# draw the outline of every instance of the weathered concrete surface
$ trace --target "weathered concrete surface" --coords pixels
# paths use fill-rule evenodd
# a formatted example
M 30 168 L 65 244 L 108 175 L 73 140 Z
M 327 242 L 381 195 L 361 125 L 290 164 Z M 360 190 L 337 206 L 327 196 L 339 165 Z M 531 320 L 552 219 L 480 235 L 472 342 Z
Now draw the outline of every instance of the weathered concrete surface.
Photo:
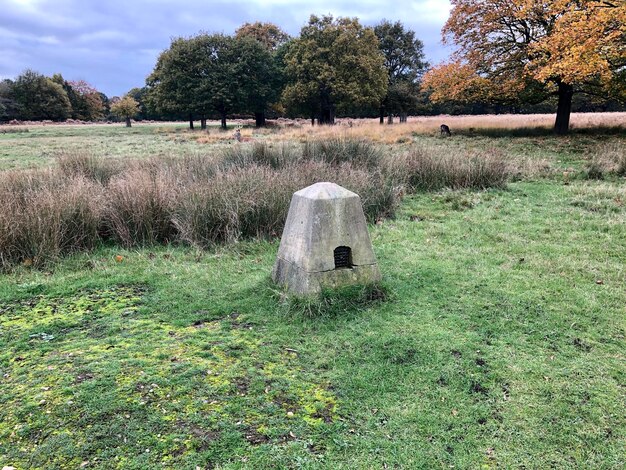
M 275 282 L 284 286 L 290 291 L 302 294 L 319 292 L 323 287 L 335 287 L 351 284 L 367 284 L 380 280 L 380 274 L 369 236 L 360 198 L 358 195 L 333 183 L 324 182 L 312 185 L 293 194 L 272 277 Z M 349 247 L 351 251 L 351 266 L 347 268 L 335 268 L 334 250 L 338 247 Z

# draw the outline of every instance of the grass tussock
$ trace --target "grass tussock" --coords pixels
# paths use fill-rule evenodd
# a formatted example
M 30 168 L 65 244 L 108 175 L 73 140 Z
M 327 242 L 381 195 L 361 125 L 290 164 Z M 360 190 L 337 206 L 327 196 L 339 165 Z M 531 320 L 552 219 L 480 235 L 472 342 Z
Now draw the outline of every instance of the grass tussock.
M 159 171 L 153 174 L 147 169 L 139 169 L 121 174 L 112 179 L 106 187 L 107 201 L 104 222 L 108 230 L 108 234 L 116 241 L 127 247 L 135 245 L 146 245 L 171 242 L 175 237 L 171 221 L 172 205 L 175 201 L 175 187 L 167 177 L 167 171 Z
M 275 143 L 271 143 L 263 141 L 257 141 L 250 144 L 235 145 L 224 150 L 223 168 L 236 167 L 245 167 L 255 165 L 266 166 L 275 169 L 283 168 L 298 162 L 301 155 L 297 146 L 285 142 Z
M 103 218 L 104 194 L 102 186 L 81 176 L 77 176 L 69 180 L 58 172 L 50 171 L 20 173 L 7 171 L 0 179 L 0 200 L 4 209 L 0 212 L 0 267 L 4 268 L 18 262 L 28 265 L 40 265 L 61 255 L 92 248 L 98 243 L 100 225 Z
M 336 137 L 325 140 L 310 140 L 305 143 L 303 154 L 304 158 L 309 160 L 322 161 L 335 165 L 345 163 L 350 163 L 360 167 L 375 168 L 380 165 L 382 158 L 382 154 L 380 148 L 368 140 L 361 138 L 348 139 L 343 137 Z
M 337 138 L 294 144 L 268 142 L 236 145 L 226 149 L 221 157 L 190 156 L 131 159 L 100 158 L 76 152 L 66 152 L 60 156 L 56 169 L 0 172 L 0 203 L 6 208 L 0 216 L 0 267 L 5 269 L 17 263 L 40 265 L 63 254 L 88 249 L 101 242 L 111 242 L 127 247 L 174 243 L 203 247 L 250 238 L 266 238 L 280 236 L 292 193 L 316 182 L 331 181 L 360 194 L 368 221 L 373 221 L 393 215 L 402 194 L 409 191 L 467 188 L 503 187 L 509 174 L 502 158 L 497 155 L 464 154 L 451 156 L 431 148 L 417 148 L 399 155 L 386 154 L 379 146 L 362 139 Z
M 624 151 L 623 146 L 616 143 L 608 143 L 600 146 L 591 157 L 586 166 L 586 170 L 585 174 L 587 179 L 602 180 L 605 176 L 614 175 L 623 177 L 626 176 L 626 154 Z
M 506 161 L 502 156 L 496 153 L 474 154 L 450 154 L 431 147 L 417 147 L 408 152 L 388 162 L 389 172 L 394 175 L 394 180 L 403 182 L 412 191 L 424 191 L 437 190 L 445 188 L 456 189 L 484 189 L 494 187 L 499 188 L 504 187 L 511 174 Z
M 60 170 L 63 175 L 70 179 L 77 177 L 83 177 L 101 184 L 105 184 L 109 182 L 111 178 L 123 171 L 123 166 L 121 161 L 116 159 L 107 159 L 96 157 L 95 155 L 77 151 L 66 151 L 59 154 L 57 158 L 57 163 Z

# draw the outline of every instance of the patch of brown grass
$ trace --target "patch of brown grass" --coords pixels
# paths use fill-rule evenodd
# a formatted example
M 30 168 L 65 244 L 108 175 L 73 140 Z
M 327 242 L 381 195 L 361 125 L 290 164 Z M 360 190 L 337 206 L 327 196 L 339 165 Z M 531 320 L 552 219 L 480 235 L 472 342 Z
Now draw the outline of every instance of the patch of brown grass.
M 447 124 L 451 129 L 453 134 L 460 133 L 470 135 L 474 133 L 496 133 L 508 132 L 521 133 L 525 131 L 544 132 L 548 133 L 554 126 L 554 114 L 505 114 L 503 115 L 472 115 L 452 116 L 448 115 L 409 117 L 406 123 L 387 124 L 381 125 L 377 119 L 339 119 L 336 126 L 312 126 L 298 120 L 295 125 L 285 126 L 269 136 L 270 140 L 288 140 L 302 142 L 309 140 L 346 138 L 347 139 L 367 139 L 375 142 L 389 144 L 408 143 L 413 135 L 439 135 L 440 124 Z M 605 128 L 626 129 L 626 113 L 572 113 L 571 118 L 571 129 L 584 129 Z

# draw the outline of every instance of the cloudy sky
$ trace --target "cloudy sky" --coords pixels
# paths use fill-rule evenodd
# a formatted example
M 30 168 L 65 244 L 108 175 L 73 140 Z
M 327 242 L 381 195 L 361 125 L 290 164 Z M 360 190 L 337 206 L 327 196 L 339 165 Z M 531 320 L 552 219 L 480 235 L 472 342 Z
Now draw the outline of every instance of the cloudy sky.
M 450 11 L 449 0 L 365 0 L 357 1 L 335 0 L 320 0 L 313 2 L 297 0 L 184 0 L 176 2 L 165 0 L 0 0 L 0 78 L 13 78 L 29 67 L 48 76 L 59 71 L 68 80 L 84 79 L 109 96 L 121 95 L 133 87 L 141 87 L 154 65 L 158 54 L 169 46 L 171 37 L 192 35 L 202 31 L 232 34 L 237 27 L 246 22 L 269 21 L 277 24 L 290 34 L 296 36 L 311 14 L 358 17 L 367 25 L 374 25 L 384 18 L 394 21 L 400 20 L 424 42 L 427 59 L 433 64 L 445 59 L 449 52 L 441 44 L 440 30 Z

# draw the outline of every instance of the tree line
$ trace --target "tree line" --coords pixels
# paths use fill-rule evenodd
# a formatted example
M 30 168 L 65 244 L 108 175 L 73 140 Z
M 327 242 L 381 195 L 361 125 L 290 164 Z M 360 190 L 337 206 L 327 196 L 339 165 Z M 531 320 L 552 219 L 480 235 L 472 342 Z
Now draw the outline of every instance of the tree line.
M 570 111 L 623 110 L 626 93 L 626 4 L 602 0 L 549 0 L 545 2 L 452 0 L 453 9 L 443 31 L 445 41 L 457 47 L 450 61 L 431 68 L 425 58 L 422 41 L 401 23 L 384 20 L 372 27 L 363 26 L 357 18 L 337 18 L 312 15 L 297 37 L 291 37 L 273 23 L 245 23 L 231 35 L 202 33 L 189 37 L 176 37 L 160 55 L 144 86 L 130 90 L 123 99 L 110 99 L 84 82 L 68 82 L 60 75 L 45 77 L 31 71 L 0 83 L 0 121 L 14 116 L 19 119 L 103 119 L 114 114 L 130 123 L 131 116 L 141 119 L 188 119 L 192 129 L 196 120 L 205 128 L 207 119 L 218 118 L 225 129 L 228 116 L 253 116 L 257 126 L 265 125 L 267 117 L 306 117 L 314 124 L 333 124 L 336 116 L 373 117 L 392 123 L 395 116 L 404 122 L 409 114 L 471 114 L 521 112 L 557 112 L 555 130 L 559 133 L 568 132 Z
M 35 71 L 28 69 L 13 80 L 6 79 L 0 82 L 0 121 L 65 121 L 69 119 L 84 121 L 93 121 L 125 119 L 129 127 L 131 118 L 138 114 L 140 105 L 130 96 L 109 98 L 84 80 L 68 81 L 60 74 L 55 74 L 51 77 L 47 77 Z
M 406 116 L 415 106 L 415 98 L 419 91 L 419 79 L 426 69 L 422 42 L 399 22 L 383 21 L 373 28 L 364 27 L 356 18 L 311 17 L 297 38 L 292 38 L 277 26 L 270 23 L 244 24 L 232 36 L 202 33 L 192 37 L 174 39 L 169 48 L 161 53 L 154 70 L 147 79 L 146 100 L 152 108 L 163 114 L 187 115 L 191 125 L 198 118 L 204 128 L 207 116 L 218 116 L 224 128 L 228 114 L 253 114 L 257 126 L 263 126 L 268 114 L 310 118 L 313 123 L 332 124 L 337 114 L 350 115 L 391 114 Z
M 61 121 L 69 119 L 92 121 L 103 118 L 110 110 L 110 101 L 106 96 L 84 81 L 66 81 L 60 73 L 48 77 L 31 70 L 27 70 L 14 80 L 4 80 L 0 82 L 0 120 L 46 120 Z

